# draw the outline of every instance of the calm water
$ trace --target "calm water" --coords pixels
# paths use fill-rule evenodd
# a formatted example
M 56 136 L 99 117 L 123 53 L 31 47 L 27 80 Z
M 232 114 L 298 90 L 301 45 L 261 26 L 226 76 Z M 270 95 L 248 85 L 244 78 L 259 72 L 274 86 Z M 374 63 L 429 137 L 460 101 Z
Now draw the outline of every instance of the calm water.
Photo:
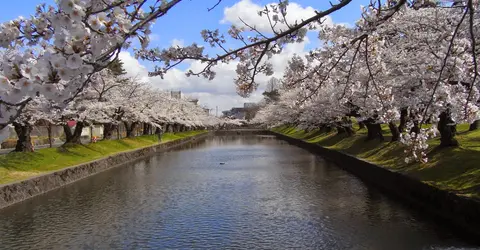
M 445 229 L 425 220 L 374 190 L 366 186 L 356 178 L 319 158 L 303 150 L 274 139 L 253 137 L 216 137 L 183 149 L 162 154 L 127 166 L 114 169 L 0 211 L 0 249 L 190 249 L 194 248 L 217 249 L 434 249 L 455 249 L 466 245 L 454 237 Z

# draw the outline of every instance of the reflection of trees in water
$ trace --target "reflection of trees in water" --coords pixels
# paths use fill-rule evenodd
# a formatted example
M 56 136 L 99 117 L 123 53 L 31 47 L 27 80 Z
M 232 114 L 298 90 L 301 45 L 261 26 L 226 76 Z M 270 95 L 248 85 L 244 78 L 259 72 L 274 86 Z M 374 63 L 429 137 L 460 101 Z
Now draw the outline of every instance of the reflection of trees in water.
M 78 225 L 76 233 L 71 235 L 73 243 L 77 237 L 81 242 L 88 235 L 88 231 L 93 229 L 81 228 L 86 224 L 91 224 L 91 220 L 105 227 L 100 231 L 106 234 L 113 233 L 120 227 L 125 224 L 125 214 L 120 213 L 125 211 L 125 206 L 134 209 L 138 209 L 140 204 L 150 197 L 149 185 L 145 182 L 146 176 L 151 176 L 149 164 L 155 164 L 155 156 L 136 163 L 130 166 L 121 166 L 79 181 L 73 185 L 69 185 L 10 207 L 1 211 L 0 220 L 0 246 L 4 245 L 2 239 L 8 240 L 7 234 L 17 239 L 22 238 L 28 244 L 47 250 L 50 241 L 61 245 L 60 239 L 66 235 L 62 233 L 58 234 L 59 228 L 69 228 L 65 225 Z M 45 242 L 38 241 L 45 238 Z M 104 244 L 102 241 L 96 244 Z M 56 208 L 64 208 L 59 210 Z
M 154 244 L 169 230 L 183 228 L 175 224 L 174 218 L 185 216 L 197 209 L 206 211 L 217 222 L 235 217 L 239 221 L 251 221 L 251 227 L 232 227 L 236 232 L 262 235 L 255 226 L 260 225 L 263 230 L 268 230 L 273 218 L 279 221 L 272 230 L 285 226 L 291 233 L 296 241 L 298 233 L 318 240 L 344 242 L 353 248 L 356 243 L 368 245 L 374 250 L 390 244 L 395 247 L 395 237 L 407 241 L 434 237 L 427 233 L 395 221 L 411 219 L 410 214 L 375 190 L 329 162 L 304 150 L 270 137 L 244 136 L 218 136 L 179 147 L 184 151 L 178 150 L 160 154 L 126 166 L 112 169 L 43 196 L 0 213 L 0 248 L 11 242 L 13 238 L 35 243 L 40 239 L 47 239 L 35 245 L 40 248 L 70 243 L 94 244 L 89 248 L 113 249 L 126 247 L 108 244 L 118 238 L 132 244 L 141 237 L 145 237 Z M 170 233 L 169 237 L 188 237 L 186 231 Z M 232 164 L 220 168 L 218 162 L 233 158 Z M 209 232 L 206 228 L 207 233 L 217 234 L 217 228 Z M 227 207 L 234 215 L 222 211 Z M 59 232 L 62 228 L 70 231 Z M 252 171 L 251 166 L 259 168 Z M 9 239 L 4 237 L 7 231 Z M 187 226 L 195 227 L 187 222 Z
M 376 213 L 375 211 L 379 211 L 382 201 L 379 193 L 367 187 L 359 180 L 330 162 L 318 156 L 308 154 L 304 164 L 299 164 L 298 168 L 304 173 L 301 182 L 309 183 L 309 180 L 318 187 L 313 189 L 308 185 L 298 191 L 300 195 L 308 195 L 309 199 L 322 200 L 321 205 L 321 210 L 325 213 L 335 215 L 343 220 L 349 220 L 349 218 L 361 219 L 363 214 Z M 371 199 L 368 195 L 370 195 L 373 203 L 369 203 L 372 207 L 364 206 L 365 200 Z
M 399 204 L 394 201 L 387 199 L 375 188 L 367 185 L 359 179 L 330 162 L 322 159 L 321 161 L 316 160 L 316 169 L 315 174 L 319 177 L 317 182 L 320 187 L 322 195 L 331 197 L 327 205 L 329 210 L 335 213 L 345 213 L 354 218 L 360 219 L 365 218 L 370 224 L 377 224 L 381 222 L 389 222 L 398 221 L 409 217 L 404 211 L 398 209 Z
M 221 135 L 217 136 L 214 136 L 207 139 L 207 143 L 210 145 L 216 146 L 223 145 L 255 145 L 260 144 L 264 145 L 273 144 L 278 144 L 278 140 L 274 137 L 263 136 L 249 135 Z
M 30 235 L 35 234 L 36 229 L 35 224 L 35 213 L 32 212 L 34 206 L 28 206 L 27 204 L 23 204 L 19 210 L 14 206 L 6 208 L 1 212 L 5 214 L 0 215 L 0 246 L 4 245 L 3 240 L 7 241 L 7 242 L 13 238 L 28 238 Z M 30 201 L 26 201 L 23 203 L 31 203 Z
M 323 190 L 323 195 L 332 196 L 331 202 L 328 205 L 332 211 L 337 211 L 341 213 L 347 213 L 353 217 L 359 218 L 363 217 L 371 223 L 377 223 L 381 221 L 387 222 L 400 219 L 396 208 L 394 209 L 391 201 L 387 199 L 376 189 L 363 183 L 360 179 L 341 169 L 330 161 L 317 161 L 317 175 L 321 176 L 318 180 L 319 184 Z M 338 211 L 340 207 L 344 211 Z

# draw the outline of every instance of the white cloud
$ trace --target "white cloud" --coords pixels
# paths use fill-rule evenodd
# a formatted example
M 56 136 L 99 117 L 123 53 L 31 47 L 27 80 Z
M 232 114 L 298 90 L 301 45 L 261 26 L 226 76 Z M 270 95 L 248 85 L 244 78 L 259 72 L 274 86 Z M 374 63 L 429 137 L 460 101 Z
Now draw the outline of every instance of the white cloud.
M 214 69 L 217 74 L 214 80 L 210 81 L 202 77 L 194 77 L 196 76 L 187 77 L 184 71 L 175 68 L 171 70 L 165 75 L 163 80 L 159 77 L 148 77 L 148 69 L 132 56 L 129 52 L 123 51 L 119 55 L 129 76 L 136 77 L 151 84 L 156 87 L 165 90 L 179 90 L 185 94 L 199 99 L 199 103 L 204 104 L 213 110 L 217 105 L 219 108 L 219 114 L 224 110 L 230 109 L 232 107 L 242 107 L 244 102 L 256 102 L 262 99 L 262 94 L 266 82 L 270 79 L 270 76 L 258 76 L 256 80 L 260 83 L 259 89 L 248 98 L 242 98 L 236 92 L 234 81 L 237 72 L 235 72 L 237 63 L 233 62 L 229 64 L 219 64 Z M 270 61 L 273 65 L 275 77 L 280 78 L 283 74 L 283 72 L 288 61 L 294 54 L 305 55 L 305 45 L 309 43 L 308 37 L 303 43 L 288 44 L 281 54 L 273 56 Z M 200 62 L 194 61 L 188 65 L 187 70 L 199 71 L 204 68 Z
M 265 7 L 254 3 L 250 0 L 241 0 L 232 6 L 224 9 L 224 18 L 219 22 L 223 24 L 230 23 L 240 27 L 246 27 L 240 19 L 240 18 L 247 24 L 256 28 L 261 32 L 272 32 L 271 27 L 267 17 L 265 15 L 259 16 L 258 12 L 264 9 Z M 287 8 L 287 12 L 286 19 L 289 24 L 293 24 L 297 21 L 300 22 L 313 16 L 316 14 L 314 8 L 310 6 L 304 7 L 294 2 L 290 2 Z M 324 25 L 332 26 L 333 22 L 330 16 L 326 16 L 323 21 L 324 21 Z M 283 24 L 277 23 L 276 29 L 281 28 L 285 30 L 286 26 Z M 272 3 L 266 5 L 269 6 L 277 3 Z M 280 15 L 279 18 L 283 18 Z
M 149 35 L 149 38 L 151 42 L 160 40 L 160 36 L 157 34 L 153 33 Z
M 245 102 L 256 102 L 260 101 L 263 97 L 259 92 L 253 94 L 248 98 L 243 98 L 237 95 L 216 95 L 211 93 L 201 92 L 197 92 L 188 95 L 199 99 L 199 104 L 203 106 L 205 105 L 212 110 L 210 114 L 216 114 L 216 109 L 218 106 L 218 115 L 221 115 L 223 111 L 231 109 L 233 107 L 243 107 Z
M 184 47 L 184 40 L 182 39 L 173 39 L 172 42 L 172 46 L 175 46 Z
M 148 76 L 148 72 L 147 68 L 143 65 L 128 52 L 126 51 L 122 51 L 119 55 L 119 59 L 123 62 L 124 66 L 124 68 L 127 72 L 127 75 L 131 77 L 138 77 L 142 80 L 147 81 L 149 81 Z
M 250 98 L 242 98 L 236 92 L 234 81 L 236 74 L 236 61 L 229 64 L 219 64 L 213 69 L 217 73 L 214 80 L 210 81 L 202 77 L 188 77 L 184 74 L 187 70 L 191 69 L 195 72 L 201 71 L 205 67 L 201 63 L 196 61 L 188 62 L 184 71 L 177 68 L 172 69 L 165 75 L 163 80 L 159 77 L 148 77 L 148 69 L 145 67 L 146 63 L 142 63 L 137 60 L 128 52 L 120 52 L 120 58 L 124 63 L 125 68 L 129 75 L 133 77 L 136 76 L 143 81 L 147 81 L 154 86 L 166 90 L 179 90 L 187 95 L 199 98 L 199 103 L 207 106 L 213 110 L 217 105 L 220 112 L 235 107 L 242 107 L 244 102 L 256 102 L 262 99 L 262 93 L 266 83 L 270 78 L 270 76 L 259 76 L 255 79 L 260 85 L 258 90 L 252 94 Z M 222 22 L 239 22 L 237 17 L 241 16 L 243 20 L 249 23 L 255 23 L 260 30 L 269 29 L 268 23 L 263 22 L 256 13 L 261 7 L 253 3 L 249 0 L 242 0 L 231 7 L 225 9 L 225 16 Z M 302 56 L 306 54 L 305 47 L 310 42 L 307 36 L 302 43 L 289 44 L 285 47 L 281 54 L 273 56 L 269 61 L 273 64 L 274 76 L 278 78 L 282 77 L 285 68 L 290 58 L 295 54 Z M 304 18 L 314 14 L 314 9 L 310 7 L 304 8 L 295 3 L 290 3 L 288 10 L 288 17 L 294 19 Z M 174 45 L 183 46 L 185 40 L 177 39 L 173 39 L 170 44 Z M 331 23 L 331 19 L 327 18 L 327 23 Z

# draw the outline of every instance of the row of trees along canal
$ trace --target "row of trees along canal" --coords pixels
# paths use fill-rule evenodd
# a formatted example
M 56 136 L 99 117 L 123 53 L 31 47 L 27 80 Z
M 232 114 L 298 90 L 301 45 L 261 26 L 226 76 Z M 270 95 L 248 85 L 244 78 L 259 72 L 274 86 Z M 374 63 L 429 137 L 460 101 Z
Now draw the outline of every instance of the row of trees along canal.
M 34 125 L 46 125 L 51 131 L 51 125 L 61 124 L 64 129 L 65 143 L 80 144 L 82 131 L 88 125 L 99 124 L 103 126 L 103 139 L 111 139 L 121 123 L 125 127 L 127 137 L 133 137 L 135 129 L 141 126 L 145 135 L 167 131 L 176 132 L 195 129 L 206 129 L 220 124 L 221 120 L 206 114 L 203 108 L 192 103 L 186 98 L 172 98 L 169 92 L 153 89 L 148 84 L 127 76 L 120 60 L 115 59 L 108 67 L 91 76 L 90 86 L 83 91 L 63 109 L 58 109 L 50 102 L 44 98 L 38 97 L 27 103 L 23 111 L 14 121 L 13 125 L 18 137 L 15 151 L 33 151 L 30 135 Z M 68 123 L 76 120 L 76 127 L 72 130 Z
M 470 123 L 470 131 L 479 129 L 480 121 L 478 116 L 479 96 L 479 87 L 478 62 L 480 31 L 480 17 L 477 5 L 470 1 L 457 1 L 452 5 L 425 1 L 399 9 L 395 15 L 376 26 L 375 30 L 367 34 L 363 32 L 362 25 L 371 21 L 370 17 L 378 14 L 375 10 L 367 12 L 357 28 L 339 26 L 323 29 L 320 33 L 322 48 L 314 50 L 304 57 L 298 55 L 291 58 L 281 80 L 273 79 L 269 82 L 270 90 L 264 93 L 266 102 L 256 117 L 256 122 L 266 123 L 274 126 L 286 124 L 308 130 L 319 129 L 323 132 L 328 132 L 334 129 L 339 133 L 351 135 L 355 133 L 352 122 L 352 117 L 356 118 L 361 129 L 365 126 L 368 132 L 366 140 L 383 139 L 381 124 L 388 124 L 392 136 L 391 141 L 401 141 L 407 145 L 409 153 L 406 160 L 426 161 L 427 140 L 440 133 L 440 147 L 459 146 L 455 136 L 457 123 Z
M 367 126 L 370 138 L 379 135 L 379 123 L 389 123 L 394 140 L 402 139 L 420 159 L 428 137 L 436 126 L 425 128 L 425 123 L 437 123 L 442 137 L 442 145 L 455 145 L 453 129 L 455 123 L 477 120 L 479 89 L 478 67 L 479 15 L 478 2 L 473 0 L 438 1 L 374 0 L 362 10 L 361 17 L 353 27 L 325 23 L 327 16 L 352 4 L 352 0 L 335 1 L 325 9 L 318 9 L 309 17 L 297 20 L 288 17 L 289 3 L 285 0 L 267 6 L 257 13 L 266 20 L 271 28 L 269 32 L 263 32 L 254 24 L 243 23 L 242 27 L 232 25 L 225 36 L 218 30 L 204 30 L 200 33 L 205 44 L 195 43 L 188 46 L 174 46 L 166 49 L 152 48 L 149 44 L 152 22 L 166 15 L 180 4 L 182 0 L 107 0 L 59 0 L 57 6 L 40 5 L 31 18 L 19 18 L 2 24 L 0 32 L 0 45 L 3 49 L 0 71 L 0 130 L 11 124 L 20 124 L 19 134 L 28 129 L 23 121 L 35 120 L 42 113 L 51 118 L 53 112 L 60 117 L 76 116 L 85 123 L 94 113 L 85 114 L 86 107 L 99 105 L 99 121 L 106 124 L 124 119 L 130 125 L 145 121 L 147 110 L 154 110 L 150 102 L 139 104 L 131 99 L 111 101 L 116 108 L 106 108 L 108 102 L 90 100 L 102 100 L 102 82 L 119 77 L 107 72 L 121 51 L 129 47 L 134 39 L 141 45 L 134 50 L 137 58 L 153 62 L 157 65 L 150 75 L 163 77 L 169 70 L 186 60 L 197 60 L 205 65 L 199 71 L 187 70 L 187 76 L 202 76 L 212 80 L 215 76 L 215 65 L 237 61 L 237 76 L 234 81 L 241 96 L 247 96 L 259 87 L 258 74 L 271 75 L 275 72 L 269 58 L 281 53 L 287 44 L 303 42 L 309 30 L 318 32 L 322 47 L 313 49 L 304 57 L 298 55 L 291 58 L 282 78 L 283 88 L 278 102 L 265 108 L 263 113 L 276 114 L 275 123 L 282 121 L 308 126 L 323 126 L 327 124 L 342 124 L 336 128 L 352 134 L 350 117 L 355 116 Z M 111 91 L 112 98 L 123 96 L 158 100 L 162 94 L 139 83 L 131 83 Z M 212 56 L 205 52 L 206 46 L 214 47 Z M 236 48 L 226 48 L 227 44 L 242 44 Z M 209 11 L 223 3 L 218 0 Z M 140 109 L 135 112 L 122 111 L 130 108 Z

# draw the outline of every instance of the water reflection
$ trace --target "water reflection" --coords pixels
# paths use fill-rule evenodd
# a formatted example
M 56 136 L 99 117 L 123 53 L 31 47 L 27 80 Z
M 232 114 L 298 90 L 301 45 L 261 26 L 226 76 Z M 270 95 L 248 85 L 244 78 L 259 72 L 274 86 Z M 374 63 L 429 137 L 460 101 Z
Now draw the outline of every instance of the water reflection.
M 258 249 L 429 249 L 433 247 L 458 247 L 464 244 L 444 229 L 427 222 L 330 163 L 303 150 L 270 137 L 252 136 L 224 136 L 212 138 L 123 167 L 114 169 L 0 211 L 0 249 L 158 249 L 173 248 L 187 249 L 196 248 L 219 249 L 227 248 Z

